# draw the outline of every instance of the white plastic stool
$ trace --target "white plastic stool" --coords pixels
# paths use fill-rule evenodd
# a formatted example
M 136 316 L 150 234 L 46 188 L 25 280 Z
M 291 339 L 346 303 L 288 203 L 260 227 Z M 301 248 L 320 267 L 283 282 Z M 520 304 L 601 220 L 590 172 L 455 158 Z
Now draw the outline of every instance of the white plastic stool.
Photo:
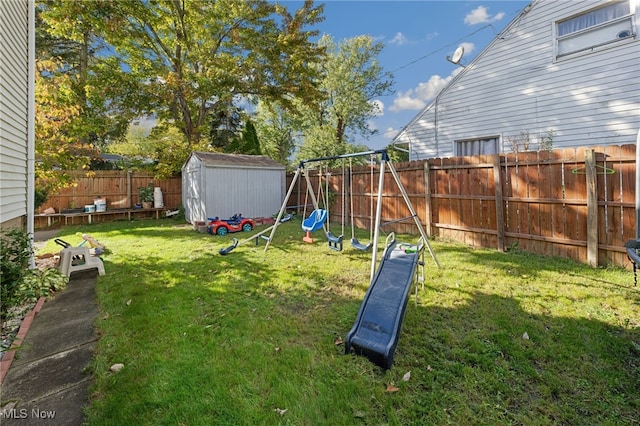
M 58 270 L 62 273 L 68 276 L 75 271 L 94 269 L 98 268 L 99 275 L 105 275 L 105 271 L 103 261 L 98 257 L 91 256 L 90 251 L 88 247 L 67 247 L 60 252 L 60 258 L 58 266 Z

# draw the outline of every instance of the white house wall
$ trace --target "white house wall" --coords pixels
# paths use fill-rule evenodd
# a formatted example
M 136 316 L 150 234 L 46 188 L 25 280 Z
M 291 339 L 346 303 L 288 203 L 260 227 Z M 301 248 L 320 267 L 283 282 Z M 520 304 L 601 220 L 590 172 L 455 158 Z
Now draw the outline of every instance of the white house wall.
M 27 216 L 28 133 L 29 125 L 28 108 L 29 96 L 29 72 L 28 68 L 29 50 L 28 27 L 29 29 L 29 5 L 28 1 L 2 0 L 0 6 L 0 82 L 0 224 L 7 226 L 22 225 L 22 217 Z
M 537 146 L 541 135 L 554 130 L 553 147 L 558 148 L 593 145 L 633 144 L 640 125 L 640 42 L 638 37 L 613 43 L 606 49 L 556 60 L 554 54 L 554 22 L 606 3 L 594 0 L 584 1 L 545 0 L 533 3 L 531 10 L 520 18 L 515 20 L 444 89 L 434 102 L 423 111 L 396 137 L 395 142 L 410 143 L 411 159 L 454 156 L 454 141 L 498 136 L 501 142 L 500 150 L 509 151 L 508 138 L 517 136 L 522 132 L 528 132 L 532 143 Z

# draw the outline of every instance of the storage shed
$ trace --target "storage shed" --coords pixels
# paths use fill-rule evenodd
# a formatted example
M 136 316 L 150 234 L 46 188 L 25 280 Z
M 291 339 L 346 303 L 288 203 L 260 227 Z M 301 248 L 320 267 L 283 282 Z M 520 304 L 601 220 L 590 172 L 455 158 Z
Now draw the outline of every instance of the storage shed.
M 192 152 L 182 168 L 182 201 L 185 211 L 186 220 L 192 223 L 199 221 L 206 221 L 208 217 L 228 218 L 235 214 L 239 213 L 246 217 L 270 217 L 278 212 L 284 199 L 286 188 L 285 166 L 265 156 L 203 152 Z

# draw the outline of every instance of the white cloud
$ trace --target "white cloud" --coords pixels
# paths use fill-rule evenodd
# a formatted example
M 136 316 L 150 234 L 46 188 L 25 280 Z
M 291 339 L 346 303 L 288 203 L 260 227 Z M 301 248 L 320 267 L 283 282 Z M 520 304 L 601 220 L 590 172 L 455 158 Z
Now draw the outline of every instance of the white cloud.
M 426 36 L 426 40 L 429 41 L 430 41 L 438 37 L 439 33 L 438 32 L 434 32 L 432 33 L 428 33 Z
M 471 54 L 475 49 L 475 44 L 473 43 L 468 42 L 464 42 L 459 45 L 464 48 L 464 54 L 467 55 Z
M 387 138 L 392 138 L 396 136 L 399 132 L 398 129 L 397 129 L 390 127 L 383 132 L 383 136 Z
M 374 100 L 369 102 L 374 106 L 375 110 L 375 116 L 380 116 L 384 115 L 384 107 L 385 109 L 384 103 L 380 100 Z
M 429 102 L 433 100 L 455 75 L 460 72 L 460 69 L 456 69 L 448 77 L 444 78 L 438 75 L 431 76 L 427 82 L 420 83 L 416 88 L 403 92 L 399 92 L 389 109 L 392 111 L 415 110 L 423 109 Z
M 424 101 L 417 98 L 413 95 L 412 90 L 405 92 L 406 93 L 401 92 L 397 95 L 389 109 L 392 111 L 415 110 L 419 110 L 423 109 L 427 105 Z
M 408 40 L 405 35 L 400 32 L 397 32 L 395 36 L 389 41 L 389 45 L 390 44 L 401 46 L 404 45 L 408 43 Z
M 505 16 L 505 12 L 500 12 L 493 16 L 490 16 L 486 7 L 484 6 L 478 6 L 478 7 L 465 16 L 464 23 L 469 25 L 473 25 L 477 24 L 486 23 L 496 22 L 500 20 Z

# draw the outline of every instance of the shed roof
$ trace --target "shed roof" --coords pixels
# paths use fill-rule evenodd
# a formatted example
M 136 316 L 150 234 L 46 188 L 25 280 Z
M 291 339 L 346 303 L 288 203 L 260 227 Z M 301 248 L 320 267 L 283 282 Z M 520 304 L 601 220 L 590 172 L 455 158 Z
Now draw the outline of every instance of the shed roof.
M 237 167 L 250 167 L 276 169 L 285 169 L 285 166 L 268 157 L 261 155 L 231 154 L 208 152 L 193 152 L 191 155 L 200 159 L 205 165 L 210 166 Z

